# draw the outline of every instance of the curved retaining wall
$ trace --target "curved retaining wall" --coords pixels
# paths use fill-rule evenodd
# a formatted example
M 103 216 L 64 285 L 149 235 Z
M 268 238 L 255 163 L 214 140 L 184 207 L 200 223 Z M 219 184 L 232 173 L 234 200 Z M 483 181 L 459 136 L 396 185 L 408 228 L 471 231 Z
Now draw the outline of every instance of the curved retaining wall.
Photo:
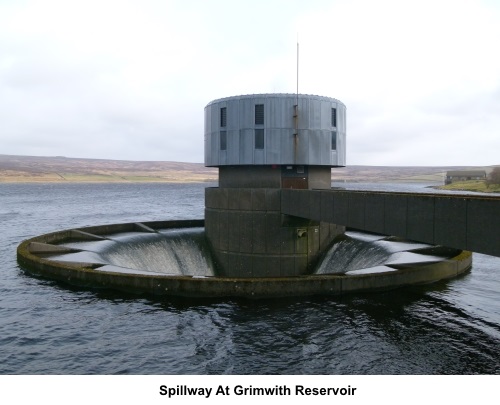
M 243 278 L 143 275 L 108 272 L 95 270 L 103 264 L 89 263 L 65 263 L 53 261 L 46 255 L 74 251 L 56 245 L 71 241 L 97 240 L 106 235 L 124 232 L 154 232 L 158 229 L 204 226 L 204 220 L 186 220 L 184 221 L 163 221 L 106 225 L 81 228 L 56 232 L 38 236 L 22 242 L 17 249 L 18 263 L 30 273 L 74 285 L 95 288 L 106 288 L 135 293 L 145 293 L 164 296 L 209 297 L 242 297 L 257 298 L 316 295 L 339 295 L 347 293 L 391 289 L 411 285 L 427 283 L 454 277 L 469 270 L 472 262 L 472 253 L 464 251 L 452 258 L 440 262 L 402 269 L 385 273 L 358 275 L 309 275 L 293 277 L 259 278 Z

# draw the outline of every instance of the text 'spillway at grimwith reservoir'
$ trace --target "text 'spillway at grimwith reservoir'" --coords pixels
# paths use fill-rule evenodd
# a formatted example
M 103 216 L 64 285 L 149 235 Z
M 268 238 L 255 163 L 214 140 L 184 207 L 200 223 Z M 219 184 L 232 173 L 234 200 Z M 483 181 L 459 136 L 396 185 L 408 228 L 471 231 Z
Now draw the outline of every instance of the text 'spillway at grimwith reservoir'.
M 231 388 L 230 386 L 219 385 L 217 389 L 213 388 L 193 387 L 189 387 L 186 385 L 178 385 L 174 386 L 160 385 L 159 394 L 166 397 L 171 398 L 179 396 L 199 396 L 209 398 L 212 394 L 216 396 L 228 396 L 232 395 L 239 396 L 311 396 L 351 396 L 355 395 L 356 388 L 350 386 L 346 387 L 308 387 L 301 385 L 296 385 L 292 388 L 285 385 L 277 385 L 274 387 L 258 387 L 237 385 Z

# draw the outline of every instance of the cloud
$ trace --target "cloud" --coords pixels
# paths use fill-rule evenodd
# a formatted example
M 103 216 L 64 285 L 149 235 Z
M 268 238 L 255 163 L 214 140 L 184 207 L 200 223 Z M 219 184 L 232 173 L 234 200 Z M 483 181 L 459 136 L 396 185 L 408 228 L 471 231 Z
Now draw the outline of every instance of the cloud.
M 499 162 L 492 151 L 500 147 L 498 111 L 498 99 L 491 96 L 500 85 L 500 57 L 494 50 L 500 37 L 499 12 L 489 4 L 476 1 L 435 1 L 403 2 L 382 0 L 375 2 L 347 1 L 334 3 L 330 9 L 304 16 L 299 25 L 310 28 L 302 36 L 305 48 L 303 62 L 303 86 L 328 94 L 335 94 L 348 106 L 348 164 L 401 164 L 416 165 L 461 164 L 493 164 Z M 329 40 L 333 46 L 325 46 Z
M 468 165 L 499 164 L 494 151 L 500 149 L 499 122 L 500 57 L 496 49 L 500 36 L 500 17 L 498 4 L 478 1 L 365 1 L 361 0 L 319 1 L 258 1 L 250 2 L 218 1 L 97 1 L 28 0 L 21 2 L 5 1 L 0 4 L 0 153 L 59 155 L 82 157 L 150 160 L 203 161 L 203 107 L 213 99 L 240 94 L 274 92 L 294 92 L 296 88 L 296 37 L 300 43 L 299 92 L 340 98 L 348 107 L 348 164 Z

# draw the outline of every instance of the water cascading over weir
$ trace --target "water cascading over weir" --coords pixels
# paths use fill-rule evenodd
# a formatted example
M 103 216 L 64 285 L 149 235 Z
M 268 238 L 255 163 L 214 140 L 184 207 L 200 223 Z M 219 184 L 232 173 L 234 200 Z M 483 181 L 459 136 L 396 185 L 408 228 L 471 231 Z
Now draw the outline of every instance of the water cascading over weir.
M 205 166 L 219 167 L 219 188 L 206 188 L 205 201 L 205 225 L 206 233 L 220 271 L 226 277 L 281 277 L 310 274 L 324 251 L 346 229 L 341 226 L 283 215 L 281 211 L 281 189 L 331 189 L 331 167 L 345 166 L 346 156 L 346 106 L 337 99 L 310 95 L 284 94 L 260 94 L 229 97 L 210 102 L 205 108 Z

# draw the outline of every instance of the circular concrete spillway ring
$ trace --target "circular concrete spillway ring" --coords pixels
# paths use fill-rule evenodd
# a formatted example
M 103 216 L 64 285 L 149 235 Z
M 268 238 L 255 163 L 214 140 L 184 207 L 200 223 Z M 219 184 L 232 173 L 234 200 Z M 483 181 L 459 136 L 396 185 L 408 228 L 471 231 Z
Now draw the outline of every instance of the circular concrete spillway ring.
M 218 277 L 208 248 L 203 244 L 203 220 L 179 220 L 105 225 L 66 230 L 38 236 L 24 241 L 18 246 L 17 253 L 18 262 L 29 273 L 73 285 L 94 288 L 104 288 L 137 293 L 145 293 L 161 296 L 212 297 L 238 297 L 259 298 L 322 295 L 337 295 L 367 291 L 392 289 L 404 286 L 427 283 L 458 276 L 471 268 L 472 256 L 471 252 L 450 250 L 443 259 L 416 264 L 395 262 L 378 271 L 353 270 L 343 274 L 321 274 L 321 267 L 316 274 L 291 277 L 228 278 Z M 166 257 L 159 260 L 160 264 L 152 268 L 147 264 L 123 262 L 128 249 L 144 249 L 146 241 L 148 246 L 160 244 L 159 248 L 165 250 Z M 176 264 L 168 260 L 169 243 L 176 243 L 172 253 L 176 258 Z M 430 247 L 430 253 L 447 248 Z

